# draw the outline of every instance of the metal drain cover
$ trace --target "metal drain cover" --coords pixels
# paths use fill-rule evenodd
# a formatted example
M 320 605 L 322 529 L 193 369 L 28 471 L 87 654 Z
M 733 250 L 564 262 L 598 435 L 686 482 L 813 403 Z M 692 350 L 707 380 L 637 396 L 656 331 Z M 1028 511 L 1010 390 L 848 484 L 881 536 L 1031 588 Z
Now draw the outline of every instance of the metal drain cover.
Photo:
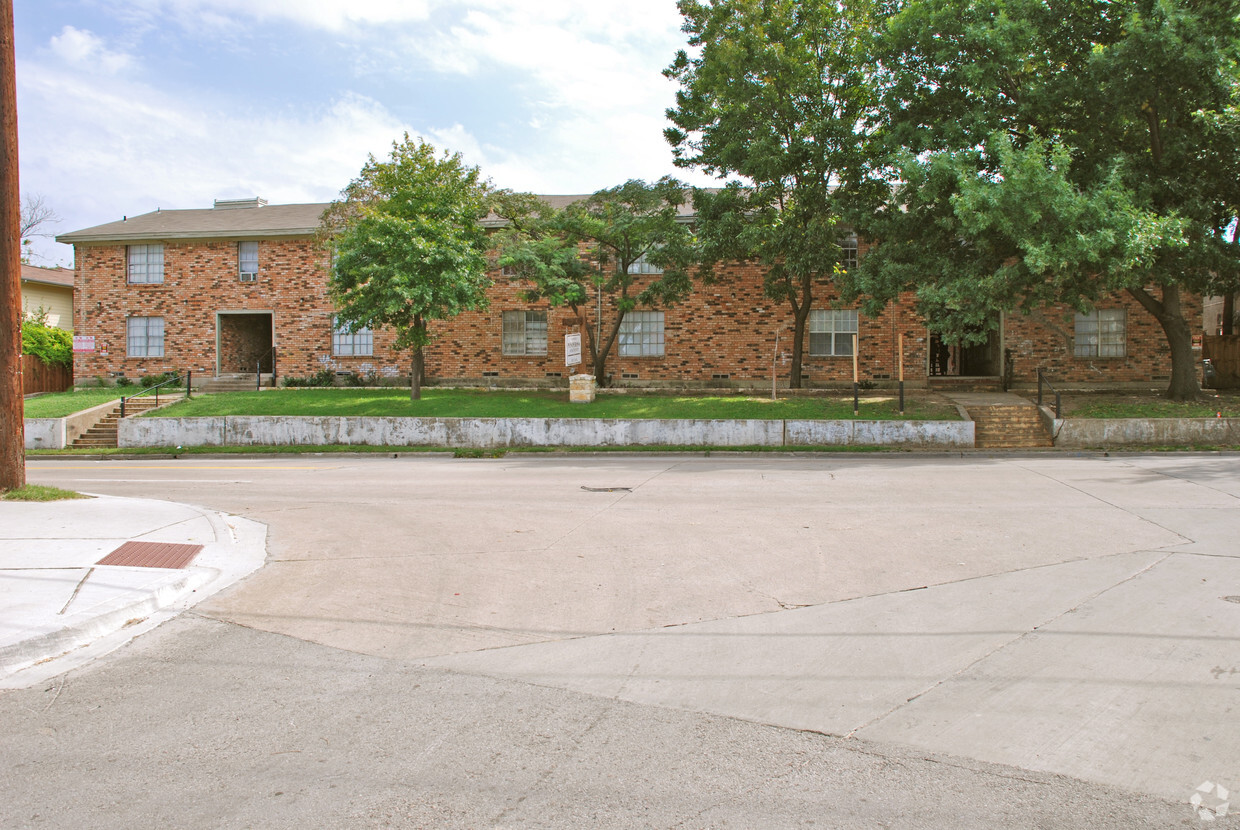
M 95 564 L 100 565 L 178 569 L 187 567 L 202 549 L 204 545 L 146 542 L 134 542 L 130 541 L 123 544 Z

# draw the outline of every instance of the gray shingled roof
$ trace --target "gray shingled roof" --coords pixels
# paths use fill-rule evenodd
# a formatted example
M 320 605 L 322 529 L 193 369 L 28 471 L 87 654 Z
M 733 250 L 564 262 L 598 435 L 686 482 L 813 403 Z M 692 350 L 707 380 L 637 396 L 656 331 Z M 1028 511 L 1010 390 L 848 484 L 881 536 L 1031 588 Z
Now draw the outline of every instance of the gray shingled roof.
M 55 268 L 46 268 L 22 263 L 20 271 L 20 280 L 72 288 L 74 284 L 74 273 L 73 269 Z
M 182 239 L 295 237 L 312 235 L 319 226 L 320 216 L 327 207 L 327 203 L 285 205 L 156 211 L 57 236 L 57 241 L 68 244 L 99 242 L 134 242 Z
M 129 243 L 183 239 L 223 239 L 305 237 L 314 234 L 329 203 L 312 203 L 308 204 L 216 207 L 209 209 L 160 210 L 56 236 L 57 241 L 65 244 L 118 242 Z M 588 194 L 574 195 L 542 195 L 537 197 L 558 210 L 574 202 L 588 198 Z M 492 216 L 480 222 L 485 227 L 499 227 L 504 221 Z M 691 203 L 680 206 L 680 214 L 687 219 L 693 215 Z

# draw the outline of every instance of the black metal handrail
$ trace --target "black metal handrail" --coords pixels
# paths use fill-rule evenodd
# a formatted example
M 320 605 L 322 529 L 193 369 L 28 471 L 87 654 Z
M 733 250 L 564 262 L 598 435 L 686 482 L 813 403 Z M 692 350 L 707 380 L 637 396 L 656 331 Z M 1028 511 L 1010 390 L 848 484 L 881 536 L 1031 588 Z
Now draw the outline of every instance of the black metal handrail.
M 272 346 L 270 350 L 256 361 L 256 390 L 261 390 L 261 384 L 262 364 L 269 356 L 271 359 L 271 365 L 272 385 L 274 388 L 277 384 L 276 366 L 277 352 L 276 346 Z
M 121 399 L 120 410 L 120 418 L 126 417 L 126 402 L 131 399 L 143 396 L 153 392 L 155 396 L 156 406 L 159 406 L 159 389 L 172 384 L 181 384 L 181 378 L 178 374 L 171 378 L 158 384 L 145 388 L 141 391 L 129 396 L 123 396 Z M 191 386 L 192 370 L 187 370 L 185 378 L 185 397 L 191 397 Z
M 1038 389 L 1037 404 L 1040 408 L 1043 404 L 1043 386 L 1049 387 L 1055 396 L 1054 412 L 1056 418 L 1062 418 L 1061 398 L 1061 394 L 1045 376 L 1044 370 L 1039 367 L 1037 371 L 1038 385 Z

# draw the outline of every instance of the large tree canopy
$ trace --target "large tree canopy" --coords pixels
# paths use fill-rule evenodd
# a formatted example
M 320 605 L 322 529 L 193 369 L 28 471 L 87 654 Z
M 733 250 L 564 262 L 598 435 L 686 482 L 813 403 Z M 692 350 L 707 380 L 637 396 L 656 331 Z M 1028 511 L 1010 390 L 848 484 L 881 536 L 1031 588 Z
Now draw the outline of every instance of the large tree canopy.
M 691 260 L 692 232 L 678 210 L 685 202 L 686 187 L 679 181 L 666 177 L 653 184 L 635 180 L 598 192 L 559 211 L 535 202 L 527 202 L 522 211 L 519 196 L 506 200 L 507 217 L 513 223 L 501 239 L 501 265 L 515 270 L 534 285 L 525 294 L 530 301 L 546 300 L 552 305 L 572 309 L 584 334 L 594 376 L 603 384 L 607 383 L 606 362 L 622 331 L 625 317 L 636 308 L 672 305 L 684 298 L 693 286 L 686 266 Z
M 840 242 L 850 217 L 871 210 L 881 196 L 881 147 L 871 141 L 876 96 L 866 70 L 873 2 L 858 0 L 678 0 L 694 55 L 682 50 L 664 74 L 680 83 L 676 107 L 666 113 L 675 126 L 665 132 L 679 166 L 697 168 L 732 180 L 722 191 L 696 191 L 695 196 L 703 273 L 710 274 L 719 262 L 756 260 L 768 266 L 764 284 L 766 295 L 790 308 L 794 324 L 790 386 L 800 387 L 804 333 L 814 301 L 815 284 L 839 276 Z
M 1169 396 L 1183 399 L 1199 392 L 1183 295 L 1235 292 L 1240 271 L 1240 250 L 1233 235 L 1240 202 L 1240 2 L 1236 0 L 892 0 L 875 77 L 882 85 L 887 136 L 904 154 L 892 200 L 861 228 L 881 242 L 857 271 L 855 287 L 878 307 L 904 289 L 915 288 L 922 313 L 946 336 L 967 342 L 982 337 L 996 310 L 1029 310 L 1059 301 L 1085 311 L 1109 292 L 1126 291 L 1160 322 L 1171 350 L 1172 368 Z
M 423 349 L 429 343 L 428 320 L 449 318 L 465 310 L 480 308 L 486 304 L 488 238 L 479 221 L 488 214 L 491 190 L 476 168 L 464 166 L 459 155 L 437 155 L 433 146 L 405 135 L 404 142 L 394 143 L 389 159 L 380 161 L 371 156 L 359 175 L 324 213 L 323 242 L 334 253 L 328 288 L 337 308 L 337 325 L 347 329 L 389 327 L 396 330 L 396 348 L 412 350 L 411 398 L 419 399 L 424 360 Z

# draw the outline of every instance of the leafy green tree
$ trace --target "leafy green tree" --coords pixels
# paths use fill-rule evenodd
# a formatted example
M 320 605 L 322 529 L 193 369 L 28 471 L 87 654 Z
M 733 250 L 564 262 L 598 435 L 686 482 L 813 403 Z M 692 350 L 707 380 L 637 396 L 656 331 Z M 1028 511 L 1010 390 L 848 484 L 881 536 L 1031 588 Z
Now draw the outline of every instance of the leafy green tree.
M 395 348 L 412 350 L 411 399 L 419 400 L 424 372 L 424 349 L 431 340 L 428 321 L 450 318 L 461 312 L 486 306 L 488 238 L 480 222 L 487 214 L 491 188 L 476 168 L 464 166 L 458 153 L 437 155 L 433 146 L 405 135 L 403 142 L 394 143 L 389 158 L 380 162 L 372 155 L 359 174 L 323 214 L 322 244 L 334 253 L 328 288 L 337 309 L 337 324 L 349 329 L 390 327 L 396 331 Z
M 840 242 L 851 217 L 867 212 L 883 198 L 881 146 L 872 141 L 877 99 L 866 73 L 874 3 L 864 0 L 678 0 L 694 56 L 682 50 L 664 74 L 680 83 L 676 107 L 666 113 L 675 126 L 664 131 L 678 166 L 699 169 L 732 181 L 719 192 L 700 190 L 694 194 L 703 271 L 710 276 L 719 264 L 731 261 L 756 261 L 765 264 L 764 290 L 768 297 L 789 307 L 794 323 L 790 386 L 800 388 L 804 335 L 818 285 L 842 276 Z
M 676 304 L 690 293 L 692 286 L 688 265 L 694 260 L 692 230 L 680 212 L 687 188 L 679 181 L 666 177 L 652 184 L 635 179 L 613 188 L 602 190 L 559 211 L 530 200 L 522 207 L 511 202 L 506 205 L 510 226 L 499 239 L 501 265 L 514 268 L 534 285 L 525 295 L 533 303 L 544 298 L 553 306 L 570 308 L 583 331 L 593 373 L 601 384 L 606 384 L 606 362 L 619 336 L 625 316 L 635 308 Z
M 920 311 L 951 340 L 979 342 L 999 311 L 1028 310 L 1063 302 L 1084 312 L 1111 292 L 1126 291 L 1162 325 L 1173 361 L 1168 396 L 1183 400 L 1199 393 L 1184 295 L 1231 293 L 1239 287 L 1240 249 L 1234 235 L 1240 200 L 1240 2 L 1236 0 L 1093 0 L 1049 3 L 1036 0 L 902 0 L 892 3 L 879 65 L 889 137 L 904 153 L 894 197 L 862 227 L 882 242 L 857 270 L 855 287 L 878 305 L 910 287 L 917 291 Z
M 46 364 L 51 365 L 71 367 L 73 362 L 72 336 L 69 331 L 47 325 L 47 312 L 41 308 L 36 313 L 26 315 L 21 322 L 21 354 L 36 356 Z

